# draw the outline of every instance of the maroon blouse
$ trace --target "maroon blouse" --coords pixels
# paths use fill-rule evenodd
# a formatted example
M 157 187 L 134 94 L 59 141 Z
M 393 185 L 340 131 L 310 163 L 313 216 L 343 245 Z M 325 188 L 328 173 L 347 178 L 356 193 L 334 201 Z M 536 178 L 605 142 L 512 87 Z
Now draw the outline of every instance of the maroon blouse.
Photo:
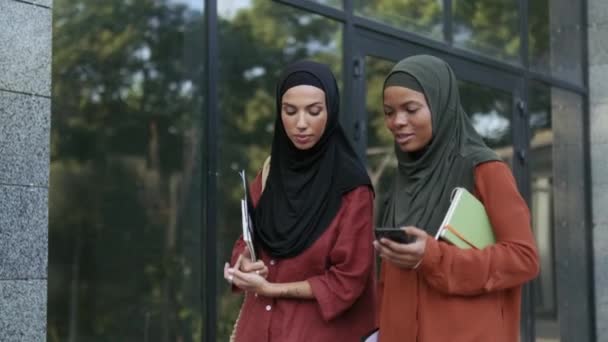
M 375 270 L 373 242 L 373 192 L 366 186 L 361 186 L 344 195 L 342 206 L 328 228 L 311 247 L 295 257 L 284 259 L 273 259 L 263 251 L 257 252 L 269 269 L 268 281 L 272 283 L 287 283 L 307 280 L 311 286 L 314 299 L 299 299 L 269 298 L 250 294 L 246 296 L 237 326 L 236 342 L 303 341 L 359 341 L 361 337 L 374 329 L 376 315 Z M 261 193 L 261 178 L 259 175 L 251 185 L 251 195 L 256 206 Z M 246 244 L 240 238 L 233 248 L 231 264 L 233 265 Z

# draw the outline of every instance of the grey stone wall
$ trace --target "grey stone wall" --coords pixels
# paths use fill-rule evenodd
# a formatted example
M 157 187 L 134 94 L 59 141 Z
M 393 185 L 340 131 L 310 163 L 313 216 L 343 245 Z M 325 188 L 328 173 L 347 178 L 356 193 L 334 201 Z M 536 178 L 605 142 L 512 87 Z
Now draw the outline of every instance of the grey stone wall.
M 608 1 L 602 0 L 588 0 L 589 72 L 590 100 L 590 132 L 591 154 L 592 185 L 593 225 L 595 291 L 596 315 L 596 331 L 598 341 L 608 341 Z
M 52 0 L 0 0 L 0 341 L 46 341 L 47 272 L 48 258 L 48 197 L 51 96 L 52 10 Z

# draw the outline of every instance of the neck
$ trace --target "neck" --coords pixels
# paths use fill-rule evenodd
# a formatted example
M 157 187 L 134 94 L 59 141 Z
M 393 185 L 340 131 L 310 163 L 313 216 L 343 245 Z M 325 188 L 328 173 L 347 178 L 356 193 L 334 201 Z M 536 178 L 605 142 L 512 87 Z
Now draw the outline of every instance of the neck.
M 428 148 L 428 146 L 425 147 L 417 151 L 411 152 L 408 153 L 408 156 L 413 160 L 417 160 L 421 158 L 427 150 Z

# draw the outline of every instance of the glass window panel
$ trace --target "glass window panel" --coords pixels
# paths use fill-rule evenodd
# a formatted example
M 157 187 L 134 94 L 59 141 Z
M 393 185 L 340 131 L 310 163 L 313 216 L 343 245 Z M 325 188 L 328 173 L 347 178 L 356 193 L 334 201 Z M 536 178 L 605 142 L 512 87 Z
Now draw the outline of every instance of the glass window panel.
M 319 3 L 325 5 L 341 9 L 343 5 L 343 0 L 311 0 L 311 1 Z
M 464 81 L 459 81 L 459 87 L 462 106 L 470 117 L 473 125 L 489 147 L 495 150 L 501 158 L 511 165 L 513 153 L 512 130 L 512 94 L 507 92 L 470 82 Z
M 529 12 L 529 54 L 531 69 L 569 81 L 582 84 L 582 42 L 581 17 L 582 5 L 581 1 L 557 0 L 536 0 L 528 2 Z
M 366 152 L 368 172 L 376 190 L 375 207 L 376 207 L 375 214 L 378 215 L 385 211 L 382 201 L 389 192 L 392 180 L 397 166 L 397 161 L 395 156 L 393 143 L 394 139 L 392 135 L 385 125 L 383 106 L 383 84 L 386 76 L 394 66 L 395 62 L 388 60 L 367 56 L 365 61 L 366 83 L 367 92 L 366 97 L 367 127 L 367 148 Z M 380 224 L 378 216 L 376 218 L 377 224 Z
M 553 141 L 551 88 L 543 83 L 534 82 L 530 84 L 529 121 L 531 135 L 530 152 L 531 200 L 532 224 L 540 257 L 540 275 L 532 282 L 535 312 L 535 322 L 537 341 L 559 341 L 559 331 L 557 299 L 555 277 L 555 259 L 553 227 L 554 223 L 553 196 Z
M 240 208 L 239 199 L 242 195 L 237 170 L 245 169 L 250 182 L 254 179 L 266 158 L 270 154 L 276 108 L 274 96 L 279 73 L 288 63 L 305 58 L 329 64 L 341 83 L 342 52 L 342 28 L 340 24 L 317 15 L 298 10 L 292 7 L 265 0 L 256 0 L 229 7 L 230 3 L 224 3 L 220 9 L 219 31 L 220 55 L 218 63 L 221 77 L 219 87 L 220 97 L 221 127 L 218 200 L 219 212 L 219 270 L 229 258 L 233 245 L 240 233 Z M 235 319 L 241 304 L 242 296 L 233 294 L 220 273 L 216 277 L 221 292 L 218 296 L 219 319 L 218 326 L 218 341 L 227 341 L 233 328 Z
M 476 1 L 460 0 L 453 0 L 453 42 L 455 46 L 471 50 L 509 62 L 515 63 L 519 61 L 519 51 L 520 47 L 518 2 L 511 0 L 480 0 Z
M 201 159 L 206 160 L 210 152 L 207 142 L 208 136 L 207 134 L 209 126 L 209 114 L 207 110 L 208 103 L 207 98 L 208 91 L 207 84 L 207 65 L 208 61 L 206 51 L 208 51 L 207 45 L 203 43 L 203 51 L 201 54 L 201 60 L 199 65 L 201 72 L 201 80 L 199 83 L 202 87 L 199 93 L 201 99 L 203 111 L 202 119 L 202 127 L 200 140 L 201 144 Z M 204 339 L 206 326 L 211 324 L 206 314 L 206 308 L 210 300 L 215 300 L 215 296 L 206 290 L 207 284 L 211 281 L 208 272 L 206 272 L 208 262 L 207 258 L 203 257 L 203 253 L 198 253 L 201 255 L 198 267 L 202 272 L 198 284 L 201 301 L 200 307 L 201 311 L 200 333 L 201 339 Z M 200 175 L 202 192 L 200 209 L 202 207 L 201 224 L 202 230 L 200 235 L 204 235 L 207 227 L 208 214 L 207 209 L 210 199 L 208 195 L 207 182 L 207 178 L 203 175 L 207 172 L 207 177 L 212 177 L 208 173 L 208 165 L 203 161 Z M 208 33 L 207 30 L 208 25 L 205 10 L 205 5 L 206 1 L 202 1 L 202 18 L 203 24 L 201 32 L 201 37 L 206 37 Z M 200 0 L 186 0 L 191 1 L 201 2 Z M 200 245 L 204 248 L 204 241 Z M 200 288 L 206 289 L 200 292 Z
M 443 40 L 443 26 L 442 22 L 443 10 L 443 0 L 403 0 L 399 1 L 389 0 L 354 0 L 355 15 L 378 21 L 385 24 L 401 29 L 414 32 L 438 40 Z
M 53 4 L 53 106 L 51 140 L 51 167 L 49 197 L 49 261 L 47 338 L 48 342 L 69 341 L 200 341 L 202 337 L 201 272 L 201 213 L 202 200 L 200 158 L 202 95 L 200 73 L 204 64 L 202 1 L 115 1 L 55 0 Z

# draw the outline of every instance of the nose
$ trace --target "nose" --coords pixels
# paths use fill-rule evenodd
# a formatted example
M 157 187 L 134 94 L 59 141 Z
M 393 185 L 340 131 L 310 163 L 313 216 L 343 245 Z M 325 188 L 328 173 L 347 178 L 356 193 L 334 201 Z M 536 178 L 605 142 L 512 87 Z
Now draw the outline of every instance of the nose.
M 400 112 L 396 113 L 394 121 L 395 125 L 400 126 L 405 126 L 409 123 L 408 122 L 407 114 L 403 112 Z
M 298 113 L 297 115 L 296 128 L 301 131 L 304 131 L 308 126 L 308 124 L 306 120 L 306 116 L 305 113 Z

